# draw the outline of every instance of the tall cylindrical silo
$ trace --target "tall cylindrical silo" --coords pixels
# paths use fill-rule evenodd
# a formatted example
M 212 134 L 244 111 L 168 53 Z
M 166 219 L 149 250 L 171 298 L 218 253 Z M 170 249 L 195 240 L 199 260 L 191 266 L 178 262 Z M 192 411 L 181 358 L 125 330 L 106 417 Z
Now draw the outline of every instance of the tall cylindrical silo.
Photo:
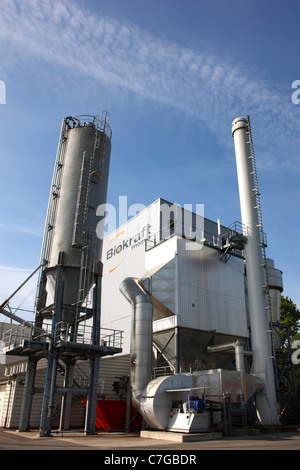
M 267 425 L 278 424 L 278 408 L 276 398 L 275 382 L 272 357 L 266 288 L 266 281 L 264 271 L 264 262 L 262 254 L 262 242 L 259 227 L 259 220 L 253 173 L 252 157 L 249 144 L 248 129 L 248 121 L 241 117 L 234 120 L 232 126 L 232 134 L 234 139 L 242 222 L 246 228 L 247 242 L 245 248 L 245 255 L 248 293 L 251 336 L 251 345 L 253 353 L 253 374 L 261 375 L 264 380 L 264 391 L 256 396 L 256 407 L 261 423 Z
M 89 116 L 67 117 L 63 121 L 49 201 L 42 254 L 44 284 L 46 284 L 47 299 L 43 305 L 51 305 L 54 301 L 56 270 L 60 255 L 60 262 L 63 266 L 64 288 L 64 304 L 80 304 L 86 297 L 94 281 L 94 274 L 97 270 L 97 262 L 101 260 L 103 237 L 95 230 L 100 218 L 95 215 L 98 206 L 106 203 L 111 149 L 111 131 L 108 121 L 108 113 L 103 112 L 97 116 Z M 64 311 L 63 316 L 64 320 L 71 321 L 74 314 Z

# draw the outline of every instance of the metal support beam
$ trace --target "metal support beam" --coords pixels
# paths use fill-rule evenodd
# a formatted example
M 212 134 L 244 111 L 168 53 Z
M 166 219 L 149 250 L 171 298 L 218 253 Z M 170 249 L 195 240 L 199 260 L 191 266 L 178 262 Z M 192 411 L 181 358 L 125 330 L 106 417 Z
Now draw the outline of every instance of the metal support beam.
M 63 272 L 63 268 L 60 264 L 57 268 L 57 273 L 55 297 L 55 306 L 52 324 L 52 331 L 49 346 L 49 352 L 46 377 L 43 404 L 40 427 L 40 436 L 45 437 L 51 435 L 51 425 L 53 409 L 56 381 L 58 357 L 58 352 L 55 346 L 54 338 L 57 324 L 60 323 L 62 317 L 63 297 L 64 289 Z
M 176 325 L 175 330 L 175 373 L 180 373 L 180 348 L 179 333 L 179 329 Z
M 98 351 L 91 351 L 90 356 L 89 384 L 87 402 L 85 425 L 85 433 L 94 433 L 96 430 L 96 413 L 97 409 L 98 387 L 99 366 L 100 356 Z M 93 345 L 100 345 L 100 328 L 101 306 L 101 297 L 102 275 L 98 275 L 96 279 L 96 284 L 94 288 L 93 297 Z
M 93 351 L 90 356 L 90 368 L 89 383 L 87 400 L 87 404 L 85 426 L 85 433 L 90 434 L 95 433 L 96 429 L 96 418 L 97 404 L 98 392 L 97 388 L 98 384 L 99 366 L 99 352 Z
M 27 365 L 27 370 L 26 374 L 24 391 L 23 396 L 19 426 L 19 432 L 26 432 L 30 427 L 30 418 L 32 405 L 32 401 L 33 395 L 35 391 L 34 389 L 34 385 L 36 374 L 36 367 L 38 359 L 34 355 L 33 357 L 29 357 Z
M 72 391 L 73 377 L 75 361 L 72 357 L 67 357 L 65 361 L 65 374 L 64 387 L 67 393 L 63 395 L 62 400 L 61 412 L 60 423 L 60 427 L 59 425 L 60 430 L 68 430 L 70 425 L 70 417 L 72 398 Z

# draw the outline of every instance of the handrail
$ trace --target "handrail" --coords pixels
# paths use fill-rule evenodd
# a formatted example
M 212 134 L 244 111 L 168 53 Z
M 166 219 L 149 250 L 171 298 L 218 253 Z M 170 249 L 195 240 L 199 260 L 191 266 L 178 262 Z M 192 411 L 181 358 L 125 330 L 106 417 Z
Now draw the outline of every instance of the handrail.
M 83 344 L 88 345 L 93 344 L 93 337 L 94 329 L 92 325 L 80 324 L 75 328 L 73 323 L 68 323 L 63 321 L 56 324 L 54 335 L 54 345 L 61 341 L 79 344 Z M 98 345 L 103 346 L 118 348 L 122 346 L 123 335 L 123 331 L 99 327 L 99 334 L 100 340 Z
M 53 339 L 51 333 L 51 324 L 44 324 L 42 333 L 34 336 L 35 326 L 34 322 L 26 322 L 26 324 L 21 324 L 6 331 L 3 335 L 4 349 L 8 351 L 17 347 L 21 346 L 24 340 L 35 340 L 43 342 L 54 340 L 54 344 L 56 344 L 60 341 L 65 341 L 88 345 L 93 344 L 93 340 L 92 336 L 93 332 L 93 327 L 90 325 L 80 325 L 74 332 L 74 323 L 59 322 L 56 326 Z M 123 331 L 105 328 L 100 328 L 100 346 L 103 346 L 117 348 L 121 348 L 123 339 Z

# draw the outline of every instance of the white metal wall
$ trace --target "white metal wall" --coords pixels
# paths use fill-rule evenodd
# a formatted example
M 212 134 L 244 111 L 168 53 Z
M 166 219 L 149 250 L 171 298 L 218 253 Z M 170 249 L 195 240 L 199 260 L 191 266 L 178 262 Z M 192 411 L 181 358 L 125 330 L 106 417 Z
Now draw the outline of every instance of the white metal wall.
M 226 262 L 220 260 L 219 252 L 212 248 L 199 245 L 199 250 L 186 250 L 187 241 L 183 239 L 178 239 L 178 305 L 179 325 L 184 327 L 200 329 L 205 331 L 214 330 L 219 333 L 248 337 L 244 287 L 243 260 L 233 256 Z
M 159 200 L 157 200 L 111 234 L 104 240 L 103 249 L 103 273 L 102 290 L 101 313 L 101 326 L 104 328 L 110 328 L 124 331 L 123 346 L 123 354 L 128 354 L 130 346 L 130 336 L 131 306 L 119 291 L 119 287 L 122 281 L 127 277 L 143 277 L 145 273 L 145 239 L 149 228 L 152 234 L 159 230 L 159 209 L 160 205 Z

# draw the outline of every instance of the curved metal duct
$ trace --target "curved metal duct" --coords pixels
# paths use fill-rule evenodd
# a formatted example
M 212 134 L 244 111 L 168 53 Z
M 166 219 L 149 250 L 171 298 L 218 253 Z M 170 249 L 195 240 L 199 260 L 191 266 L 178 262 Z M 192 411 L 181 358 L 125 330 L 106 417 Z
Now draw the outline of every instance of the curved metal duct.
M 244 342 L 239 340 L 236 340 L 236 341 L 229 343 L 211 346 L 207 346 L 207 351 L 211 353 L 227 351 L 234 349 L 235 352 L 236 368 L 237 371 L 245 372 L 245 367 L 244 358 L 245 354 L 244 347 Z M 246 353 L 249 354 L 249 352 Z
M 121 284 L 119 289 L 132 306 L 131 335 L 130 361 L 131 365 L 131 377 L 132 401 L 135 408 L 141 412 L 141 402 L 142 392 L 151 380 L 152 354 L 152 332 L 153 306 L 150 296 L 141 284 L 141 279 L 135 278 L 126 278 Z
M 152 364 L 152 335 L 153 307 L 150 295 L 146 291 L 142 284 L 142 280 L 137 278 L 126 278 L 119 287 L 120 291 L 132 306 L 131 341 L 130 353 L 132 402 L 134 407 L 139 411 L 147 423 L 151 428 L 163 430 L 167 429 L 172 402 L 176 397 L 182 399 L 186 398 L 186 392 L 170 393 L 165 393 L 168 389 L 192 387 L 192 375 L 179 374 L 161 377 L 151 380 Z

